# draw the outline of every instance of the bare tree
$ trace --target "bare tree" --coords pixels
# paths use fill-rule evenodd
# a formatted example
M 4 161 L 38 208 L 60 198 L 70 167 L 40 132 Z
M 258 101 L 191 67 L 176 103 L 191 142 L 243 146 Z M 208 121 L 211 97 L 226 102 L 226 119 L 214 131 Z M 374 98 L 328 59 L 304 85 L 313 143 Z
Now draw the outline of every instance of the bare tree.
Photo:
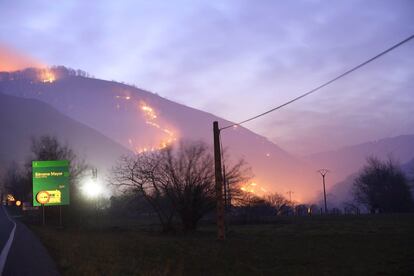
M 26 167 L 31 168 L 32 164 L 32 161 L 37 160 L 37 161 L 60 160 L 68 160 L 70 164 L 70 178 L 71 184 L 77 184 L 85 171 L 88 167 L 84 160 L 80 160 L 72 149 L 67 145 L 63 145 L 55 136 L 44 135 L 37 138 L 33 137 L 31 139 L 31 154 L 27 160 Z
M 172 201 L 183 224 L 184 230 L 195 230 L 198 222 L 204 215 L 214 208 L 215 203 L 214 161 L 206 144 L 200 142 L 189 144 L 181 144 L 180 148 L 175 152 L 171 147 L 162 152 L 164 162 L 163 169 L 164 174 L 162 178 L 164 179 L 163 187 L 167 195 Z
M 160 152 L 149 152 L 131 156 L 123 156 L 119 159 L 118 164 L 112 171 L 111 184 L 117 186 L 120 190 L 135 193 L 142 195 L 156 213 L 164 231 L 168 231 L 172 230 L 172 220 L 175 213 L 174 205 L 166 195 L 163 186 L 164 186 L 164 182 L 162 170 L 162 156 Z
M 281 212 L 284 206 L 288 206 L 290 203 L 291 202 L 282 195 L 278 193 L 274 193 L 265 196 L 265 200 L 274 208 L 276 215 L 279 215 Z
M 171 230 L 174 216 L 179 217 L 186 232 L 195 230 L 200 219 L 213 209 L 215 205 L 214 161 L 210 149 L 204 142 L 186 142 L 174 147 L 170 147 L 159 151 L 146 153 L 128 157 L 122 157 L 113 171 L 112 183 L 121 189 L 132 190 L 142 195 L 152 207 L 159 219 L 165 231 Z M 240 162 L 229 169 L 228 180 L 233 185 L 239 179 L 243 179 L 243 167 Z

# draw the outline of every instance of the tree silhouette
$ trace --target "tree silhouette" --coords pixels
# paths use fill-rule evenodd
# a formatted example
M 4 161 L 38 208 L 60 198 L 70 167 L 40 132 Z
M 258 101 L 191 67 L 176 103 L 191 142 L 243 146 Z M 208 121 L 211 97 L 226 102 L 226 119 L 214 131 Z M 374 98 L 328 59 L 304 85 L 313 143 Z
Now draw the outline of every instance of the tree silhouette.
M 406 212 L 412 209 L 413 202 L 407 178 L 400 168 L 390 158 L 386 161 L 382 161 L 375 157 L 369 157 L 367 160 L 367 164 L 361 171 L 359 175 L 355 180 L 353 186 L 353 191 L 354 199 L 369 209 L 371 213 L 378 212 Z
M 147 152 L 132 156 L 125 156 L 120 159 L 117 166 L 113 170 L 111 183 L 121 190 L 134 192 L 143 196 L 151 206 L 153 210 L 157 215 L 164 231 L 169 231 L 173 229 L 172 221 L 175 216 L 179 218 L 185 231 L 191 231 L 195 230 L 200 219 L 215 208 L 216 201 L 215 194 L 214 162 L 210 148 L 203 142 L 186 142 L 174 147 L 169 147 L 159 151 Z M 227 180 L 234 185 L 238 180 L 243 179 L 243 166 L 238 163 L 230 168 L 226 174 Z
M 290 203 L 291 202 L 282 195 L 282 194 L 277 193 L 273 193 L 265 196 L 265 200 L 274 208 L 275 212 L 276 215 L 280 215 L 283 207 L 289 205 Z
M 30 200 L 31 183 L 28 183 L 24 177 L 22 169 L 16 162 L 12 162 L 6 169 L 1 181 L 3 186 L 4 192 L 14 195 L 17 200 L 24 201 Z

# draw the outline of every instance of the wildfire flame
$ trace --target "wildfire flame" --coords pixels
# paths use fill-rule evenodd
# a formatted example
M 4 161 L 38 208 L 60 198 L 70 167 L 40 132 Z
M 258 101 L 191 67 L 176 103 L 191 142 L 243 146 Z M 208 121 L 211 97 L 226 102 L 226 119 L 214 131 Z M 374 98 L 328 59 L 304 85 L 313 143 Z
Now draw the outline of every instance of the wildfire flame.
M 156 116 L 155 112 L 152 107 L 151 107 L 144 102 L 141 102 L 140 107 L 141 105 L 141 109 L 144 113 L 147 118 L 147 123 L 153 123 L 153 119 L 154 121 L 157 117 L 157 114 Z
M 171 130 L 165 127 L 162 127 L 157 121 L 158 116 L 155 111 L 154 108 L 149 105 L 143 101 L 141 101 L 140 104 L 140 108 L 144 115 L 146 119 L 146 123 L 149 125 L 162 131 L 166 136 L 159 144 L 157 147 L 152 147 L 148 149 L 146 148 L 140 149 L 137 151 L 138 153 L 143 152 L 150 150 L 152 151 L 162 149 L 167 147 L 177 140 L 175 133 Z
M 115 98 L 118 99 L 130 100 L 132 98 L 130 96 L 126 96 L 116 95 Z
M 251 193 L 255 195 L 262 195 L 268 193 L 268 191 L 263 187 L 259 185 L 255 182 L 251 182 L 249 183 L 244 185 L 239 188 L 244 192 L 249 193 Z
M 55 75 L 52 70 L 48 69 L 42 69 L 39 77 L 40 79 L 43 83 L 53 83 L 56 79 Z
M 143 152 L 154 151 L 162 149 L 167 147 L 173 144 L 177 140 L 177 136 L 176 132 L 172 130 L 163 123 L 160 119 L 155 109 L 147 103 L 141 100 L 141 101 L 135 99 L 126 91 L 124 95 L 116 95 L 115 99 L 119 100 L 130 101 L 134 107 L 138 106 L 138 110 L 140 111 L 144 118 L 146 124 L 161 131 L 163 134 L 163 138 L 162 138 L 152 145 L 147 145 L 145 146 L 141 145 L 137 146 L 132 136 L 128 138 L 128 145 L 138 154 Z M 121 107 L 121 106 L 118 101 L 115 106 L 118 111 Z

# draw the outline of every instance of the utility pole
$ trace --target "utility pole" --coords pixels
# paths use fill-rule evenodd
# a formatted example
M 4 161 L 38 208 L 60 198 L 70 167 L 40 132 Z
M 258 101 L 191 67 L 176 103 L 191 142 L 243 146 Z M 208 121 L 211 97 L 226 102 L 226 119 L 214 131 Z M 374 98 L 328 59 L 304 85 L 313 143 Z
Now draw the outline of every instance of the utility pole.
M 215 172 L 216 191 L 217 211 L 217 220 L 218 240 L 225 240 L 225 228 L 224 213 L 223 190 L 223 179 L 221 163 L 221 159 L 220 136 L 220 130 L 217 121 L 214 121 L 213 124 L 214 148 Z
M 291 204 L 292 202 L 292 200 L 291 196 L 294 192 L 290 190 L 286 193 L 289 194 L 289 200 Z
M 97 176 L 98 172 L 97 168 L 92 168 L 92 178 L 95 182 L 97 180 Z
M 223 164 L 223 171 L 222 176 L 223 174 L 223 179 L 224 201 L 224 207 L 226 215 L 230 210 L 231 204 L 231 194 L 229 182 L 227 181 L 226 172 L 225 162 L 226 161 L 222 160 Z
M 226 199 L 227 201 L 227 206 L 226 208 L 227 212 L 231 212 L 231 198 L 232 200 L 231 194 L 230 185 L 225 174 L 225 168 L 223 163 L 224 183 L 226 187 L 227 195 Z
M 223 170 L 223 174 L 222 172 L 223 177 L 223 181 L 224 199 L 224 217 L 225 233 L 228 233 L 229 229 L 229 222 L 228 217 L 231 210 L 230 211 L 231 205 L 231 199 L 229 183 L 228 183 L 226 175 L 226 168 L 224 158 L 223 158 L 222 162 Z
M 223 178 L 223 182 L 224 198 L 224 208 L 225 214 L 227 213 L 228 205 L 228 197 L 227 199 L 228 192 L 227 188 L 226 171 L 225 165 L 223 162 L 223 174 L 222 172 Z
M 328 212 L 326 197 L 325 179 L 325 177 L 326 175 L 329 171 L 326 169 L 321 169 L 317 171 L 321 174 L 321 175 L 323 179 L 323 184 L 324 200 L 325 214 L 329 213 Z

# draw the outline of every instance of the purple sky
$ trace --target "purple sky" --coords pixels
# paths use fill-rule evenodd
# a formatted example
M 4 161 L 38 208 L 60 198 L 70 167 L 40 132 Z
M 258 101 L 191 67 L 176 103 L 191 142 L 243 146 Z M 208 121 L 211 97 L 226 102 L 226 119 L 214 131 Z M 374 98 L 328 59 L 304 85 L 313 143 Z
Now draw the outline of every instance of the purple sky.
M 51 65 L 62 65 L 85 70 L 99 78 L 128 82 L 175 101 L 216 114 L 230 120 L 239 121 L 273 107 L 314 87 L 348 69 L 414 33 L 414 0 L 319 1 L 189 1 L 0 1 L 0 43 Z M 414 40 L 378 61 L 309 97 L 282 110 L 245 125 L 291 152 L 302 154 L 332 149 L 365 141 L 414 132 Z

